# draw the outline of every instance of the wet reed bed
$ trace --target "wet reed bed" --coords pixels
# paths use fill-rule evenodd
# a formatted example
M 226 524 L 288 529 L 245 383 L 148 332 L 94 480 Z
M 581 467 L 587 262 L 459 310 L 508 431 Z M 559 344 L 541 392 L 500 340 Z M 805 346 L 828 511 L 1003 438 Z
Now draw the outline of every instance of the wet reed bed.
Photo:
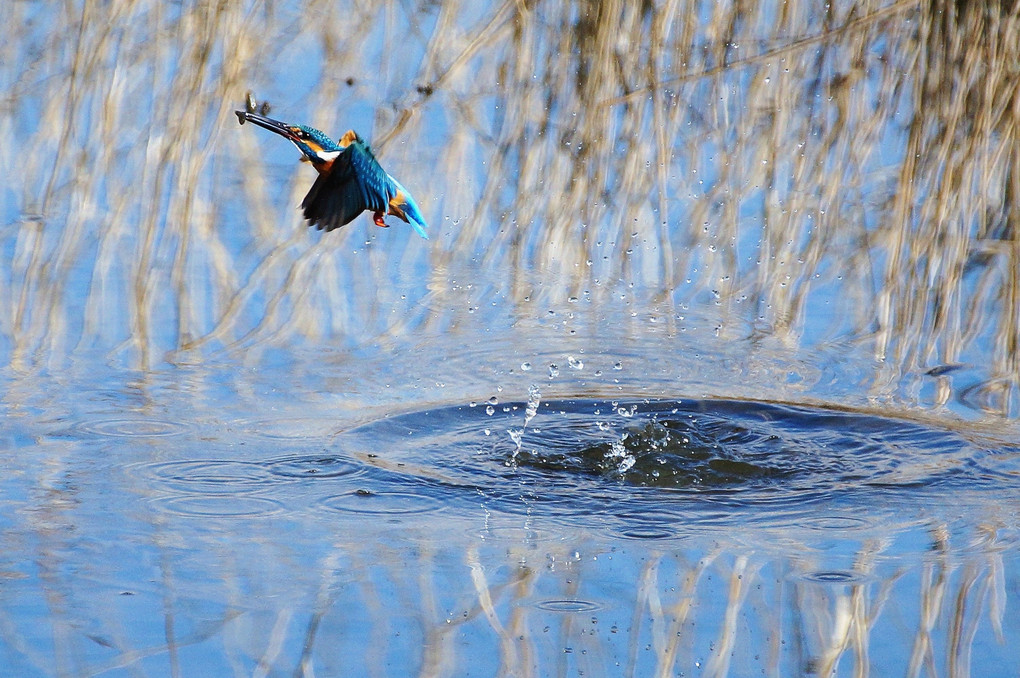
M 425 313 L 458 290 L 451 282 L 483 269 L 511 305 L 541 296 L 551 304 L 586 293 L 596 304 L 633 283 L 650 309 L 717 304 L 724 309 L 723 335 L 768 335 L 791 347 L 802 343 L 809 319 L 830 316 L 815 337 L 864 344 L 876 358 L 875 389 L 910 391 L 928 370 L 986 364 L 988 378 L 971 396 L 984 409 L 1016 415 L 1018 366 L 1017 120 L 1018 11 L 1016 5 L 933 2 L 754 3 L 624 2 L 379 3 L 342 8 L 328 2 L 161 6 L 152 2 L 121 0 L 108 4 L 72 3 L 62 13 L 15 2 L 6 39 L 3 122 L 19 139 L 0 152 L 10 178 L 3 240 L 0 325 L 11 361 L 26 365 L 82 347 L 109 347 L 144 365 L 175 351 L 207 347 L 277 345 L 341 336 L 357 344 L 449 324 L 441 313 Z M 367 244 L 365 221 L 323 238 L 306 232 L 295 208 L 313 178 L 307 167 L 285 167 L 279 140 L 238 129 L 230 114 L 251 87 L 277 105 L 274 114 L 340 134 L 354 109 L 375 111 L 370 135 L 385 165 L 415 190 L 434 228 L 427 247 L 410 236 Z M 954 393 L 946 380 L 934 400 L 945 403 Z

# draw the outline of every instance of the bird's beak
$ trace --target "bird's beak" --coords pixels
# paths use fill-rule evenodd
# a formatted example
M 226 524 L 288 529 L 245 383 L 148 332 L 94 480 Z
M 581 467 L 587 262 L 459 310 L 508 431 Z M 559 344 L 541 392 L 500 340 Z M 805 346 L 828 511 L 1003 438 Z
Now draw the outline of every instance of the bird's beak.
M 248 121 L 278 134 L 294 142 L 297 138 L 292 130 L 292 126 L 282 122 L 251 112 L 243 110 L 236 110 L 235 113 L 241 125 Z

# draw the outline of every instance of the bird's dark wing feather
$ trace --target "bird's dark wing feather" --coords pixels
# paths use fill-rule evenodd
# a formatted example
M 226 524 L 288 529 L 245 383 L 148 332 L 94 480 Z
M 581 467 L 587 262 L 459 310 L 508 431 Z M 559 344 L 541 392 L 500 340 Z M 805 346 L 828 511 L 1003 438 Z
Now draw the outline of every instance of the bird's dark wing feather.
M 329 172 L 319 175 L 301 204 L 305 218 L 319 229 L 329 231 L 342 227 L 351 221 L 363 211 L 383 212 L 387 210 L 389 200 L 395 195 L 396 191 L 385 172 L 377 162 L 369 149 L 359 141 L 350 145 L 335 159 Z

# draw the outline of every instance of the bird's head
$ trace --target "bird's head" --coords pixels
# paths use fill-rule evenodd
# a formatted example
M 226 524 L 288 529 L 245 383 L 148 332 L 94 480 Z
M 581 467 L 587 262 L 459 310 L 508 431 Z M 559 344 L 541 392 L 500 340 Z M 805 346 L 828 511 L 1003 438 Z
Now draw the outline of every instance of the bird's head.
M 252 112 L 239 110 L 235 112 L 241 125 L 249 121 L 284 137 L 291 141 L 302 152 L 302 159 L 317 165 L 331 162 L 345 148 L 330 140 L 326 134 L 319 130 L 305 125 L 294 125 L 275 120 Z

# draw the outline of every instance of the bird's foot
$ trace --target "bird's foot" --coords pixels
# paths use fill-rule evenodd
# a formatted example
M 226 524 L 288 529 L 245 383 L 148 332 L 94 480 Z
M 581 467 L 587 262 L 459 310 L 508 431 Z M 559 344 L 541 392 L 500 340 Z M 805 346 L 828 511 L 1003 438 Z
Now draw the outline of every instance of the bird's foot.
M 388 224 L 384 222 L 384 212 L 375 212 L 373 216 L 373 220 L 376 225 L 384 228 L 388 228 Z

